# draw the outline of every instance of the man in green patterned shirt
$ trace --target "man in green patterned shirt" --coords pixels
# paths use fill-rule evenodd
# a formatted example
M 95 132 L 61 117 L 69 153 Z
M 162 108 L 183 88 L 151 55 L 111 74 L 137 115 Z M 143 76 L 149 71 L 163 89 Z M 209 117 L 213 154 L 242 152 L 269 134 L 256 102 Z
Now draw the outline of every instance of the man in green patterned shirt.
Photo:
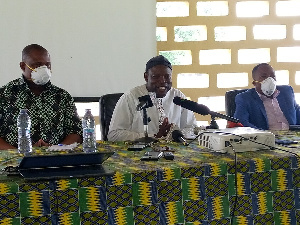
M 75 142 L 81 143 L 82 139 L 82 129 L 81 122 L 76 109 L 73 99 L 68 92 L 50 83 L 51 71 L 51 65 L 50 56 L 47 50 L 41 46 L 36 44 L 32 44 L 25 47 L 22 52 L 22 62 L 20 62 L 20 67 L 23 72 L 21 78 L 12 81 L 0 88 L 0 149 L 7 149 L 16 148 L 18 143 L 17 120 L 20 109 L 28 109 L 31 120 L 31 135 L 33 146 L 47 146 L 55 144 L 71 144 Z

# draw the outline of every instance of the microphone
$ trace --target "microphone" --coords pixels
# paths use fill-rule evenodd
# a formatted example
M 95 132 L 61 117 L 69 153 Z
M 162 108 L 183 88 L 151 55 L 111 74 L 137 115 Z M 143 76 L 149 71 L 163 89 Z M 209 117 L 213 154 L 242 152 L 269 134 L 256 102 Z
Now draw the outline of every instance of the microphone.
M 202 115 L 206 115 L 210 114 L 210 111 L 208 107 L 204 105 L 200 104 L 197 103 L 186 99 L 184 99 L 180 97 L 176 96 L 175 98 L 174 96 L 173 103 L 175 104 L 192 111 Z
M 198 103 L 176 96 L 173 100 L 174 104 L 175 104 L 187 109 L 202 115 L 206 115 L 210 114 L 211 116 L 216 117 L 230 121 L 235 123 L 239 123 L 239 120 L 230 116 L 219 113 L 218 112 L 210 111 L 208 107 L 204 105 Z
M 149 95 L 144 95 L 146 96 L 142 96 L 138 98 L 140 102 L 137 106 L 136 109 L 138 111 L 143 110 L 141 109 L 152 107 L 153 105 L 152 101 Z
M 184 136 L 180 130 L 174 130 L 172 133 L 172 137 L 175 142 L 180 142 L 184 145 L 187 146 L 188 144 L 185 138 L 184 137 Z

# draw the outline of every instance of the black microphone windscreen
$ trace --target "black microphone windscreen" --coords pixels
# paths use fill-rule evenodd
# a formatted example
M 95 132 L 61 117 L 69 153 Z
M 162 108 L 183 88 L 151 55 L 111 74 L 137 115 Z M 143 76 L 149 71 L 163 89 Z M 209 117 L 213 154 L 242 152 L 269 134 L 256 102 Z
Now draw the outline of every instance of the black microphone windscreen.
M 186 99 L 184 99 L 180 97 L 176 96 L 173 100 L 174 104 L 181 106 L 184 108 L 185 108 L 194 112 L 198 113 L 202 115 L 208 115 L 210 111 L 208 107 L 204 105 L 200 104 L 197 103 Z
M 172 132 L 172 136 L 173 140 L 178 141 L 179 136 L 180 137 L 183 137 L 183 135 L 181 131 L 179 130 L 175 130 Z
M 144 102 L 147 103 L 147 107 L 152 107 L 153 105 L 151 98 L 149 95 L 145 95 L 145 96 L 138 97 L 138 98 L 140 102 Z

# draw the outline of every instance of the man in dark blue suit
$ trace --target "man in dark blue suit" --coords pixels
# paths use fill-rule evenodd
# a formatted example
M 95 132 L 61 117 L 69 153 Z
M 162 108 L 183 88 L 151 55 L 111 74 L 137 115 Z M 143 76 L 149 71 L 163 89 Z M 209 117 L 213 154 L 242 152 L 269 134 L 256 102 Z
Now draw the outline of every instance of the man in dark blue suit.
M 263 63 L 254 67 L 252 71 L 253 82 L 251 83 L 256 87 L 237 95 L 235 99 L 236 109 L 234 117 L 239 119 L 241 123 L 245 126 L 266 130 L 288 130 L 290 125 L 300 124 L 300 109 L 298 105 L 295 101 L 294 93 L 292 87 L 287 85 L 280 86 L 276 86 L 276 80 L 273 68 L 268 63 Z

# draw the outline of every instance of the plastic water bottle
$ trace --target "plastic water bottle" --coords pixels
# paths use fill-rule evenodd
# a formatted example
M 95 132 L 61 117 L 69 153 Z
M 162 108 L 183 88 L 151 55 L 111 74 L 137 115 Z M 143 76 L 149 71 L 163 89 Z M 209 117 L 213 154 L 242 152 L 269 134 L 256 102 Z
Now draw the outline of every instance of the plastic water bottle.
M 95 121 L 90 109 L 86 109 L 85 112 L 85 114 L 82 120 L 83 134 L 83 151 L 86 152 L 95 152 L 96 150 L 96 145 L 95 126 Z
M 31 120 L 27 112 L 29 111 L 26 109 L 21 109 L 17 120 L 18 134 L 18 152 L 20 153 L 27 154 L 31 152 L 32 152 L 32 144 L 30 134 L 31 124 Z

